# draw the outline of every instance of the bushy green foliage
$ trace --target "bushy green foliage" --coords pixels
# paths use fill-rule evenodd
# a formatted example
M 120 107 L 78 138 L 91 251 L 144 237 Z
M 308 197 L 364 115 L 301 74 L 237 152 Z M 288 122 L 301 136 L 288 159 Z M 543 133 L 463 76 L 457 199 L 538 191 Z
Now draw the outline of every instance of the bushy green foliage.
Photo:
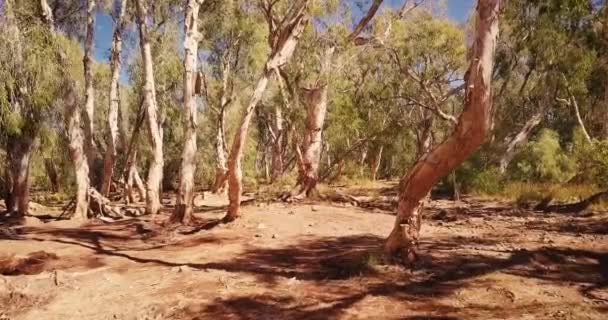
M 560 144 L 559 136 L 556 132 L 549 129 L 543 129 L 515 158 L 512 164 L 511 173 L 512 177 L 516 179 L 528 181 L 551 182 L 566 182 L 572 177 L 576 169 L 576 163 L 563 149 Z

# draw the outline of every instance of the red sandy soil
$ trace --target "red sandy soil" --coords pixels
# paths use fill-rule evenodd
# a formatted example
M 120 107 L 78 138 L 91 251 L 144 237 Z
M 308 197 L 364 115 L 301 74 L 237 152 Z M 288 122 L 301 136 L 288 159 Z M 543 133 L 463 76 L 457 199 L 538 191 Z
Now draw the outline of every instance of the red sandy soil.
M 433 201 L 425 214 L 419 260 L 413 268 L 384 264 L 381 256 L 375 253 L 391 229 L 394 219 L 390 212 L 322 202 L 292 204 L 274 203 L 254 203 L 243 207 L 243 218 L 229 225 L 215 223 L 223 214 L 224 198 L 208 195 L 196 212 L 198 224 L 192 227 L 166 228 L 161 225 L 168 217 L 170 209 L 158 216 L 131 218 L 111 223 L 96 221 L 80 226 L 70 221 L 43 222 L 29 217 L 23 225 L 3 225 L 0 234 L 0 255 L 24 256 L 41 250 L 58 257 L 49 259 L 39 274 L 0 276 L 0 319 L 372 319 L 608 319 L 608 212 L 592 212 L 581 215 L 549 214 L 523 210 L 508 202 L 472 199 L 456 202 L 445 200 Z M 447 214 L 436 215 L 443 208 Z

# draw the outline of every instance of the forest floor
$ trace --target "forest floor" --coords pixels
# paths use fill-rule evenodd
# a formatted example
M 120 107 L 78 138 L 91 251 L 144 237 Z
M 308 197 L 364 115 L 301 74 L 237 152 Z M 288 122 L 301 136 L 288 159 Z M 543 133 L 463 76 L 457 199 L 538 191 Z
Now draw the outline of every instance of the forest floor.
M 592 212 L 575 215 L 542 213 L 517 208 L 512 202 L 468 197 L 460 201 L 433 200 L 425 213 L 419 260 L 413 268 L 386 264 L 375 253 L 391 230 L 394 219 L 390 212 L 320 201 L 293 204 L 251 202 L 243 208 L 243 217 L 232 224 L 217 224 L 224 213 L 225 198 L 207 194 L 196 210 L 197 225 L 193 227 L 167 228 L 162 225 L 170 213 L 170 203 L 162 215 L 131 218 L 109 223 L 97 220 L 81 226 L 68 220 L 46 222 L 29 216 L 23 225 L 4 225 L 0 237 L 0 254 L 22 256 L 44 250 L 49 260 L 36 274 L 0 276 L 0 319 L 395 319 L 608 319 L 608 212 Z M 368 190 L 346 190 L 357 193 L 382 193 L 382 185 Z M 41 214 L 53 214 L 53 207 L 38 206 L 35 211 Z

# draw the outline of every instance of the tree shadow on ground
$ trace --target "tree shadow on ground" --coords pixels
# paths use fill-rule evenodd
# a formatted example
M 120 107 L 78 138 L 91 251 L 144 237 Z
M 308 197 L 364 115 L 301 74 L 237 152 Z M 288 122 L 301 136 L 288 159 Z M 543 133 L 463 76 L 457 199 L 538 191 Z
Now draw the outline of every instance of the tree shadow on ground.
M 491 247 L 502 239 L 485 239 L 469 237 L 455 237 L 427 240 L 421 243 L 421 259 L 412 273 L 401 267 L 383 264 L 376 254 L 384 239 L 373 235 L 315 238 L 303 238 L 296 244 L 275 248 L 249 246 L 237 256 L 215 261 L 211 260 L 181 262 L 146 256 L 144 252 L 132 251 L 134 238 L 117 235 L 101 230 L 91 231 L 58 229 L 46 232 L 51 241 L 84 247 L 102 255 L 124 258 L 136 263 L 152 264 L 169 267 L 186 266 L 200 270 L 217 270 L 230 273 L 254 276 L 257 284 L 272 293 L 255 296 L 239 296 L 226 299 L 216 299 L 213 304 L 200 306 L 196 311 L 182 310 L 188 318 L 211 314 L 218 319 L 271 319 L 262 315 L 272 315 L 279 319 L 326 319 L 339 316 L 367 297 L 387 297 L 396 301 L 423 302 L 427 305 L 432 304 L 434 310 L 421 310 L 427 318 L 451 316 L 459 312 L 435 302 L 438 297 L 445 297 L 471 285 L 475 278 L 497 272 L 546 281 L 558 284 L 575 284 L 583 295 L 598 300 L 597 291 L 606 289 L 608 282 L 608 253 L 557 247 L 548 247 L 532 250 L 497 251 L 487 250 L 473 252 L 461 250 L 470 245 Z M 274 290 L 283 286 L 290 278 L 302 281 L 310 290 L 310 299 L 301 299 L 294 295 Z M 195 245 L 221 243 L 222 239 L 210 235 L 201 237 Z M 105 243 L 108 238 L 114 240 L 111 247 Z M 359 279 L 357 287 L 353 285 L 352 279 Z M 34 230 L 29 228 L 28 233 L 39 234 Z

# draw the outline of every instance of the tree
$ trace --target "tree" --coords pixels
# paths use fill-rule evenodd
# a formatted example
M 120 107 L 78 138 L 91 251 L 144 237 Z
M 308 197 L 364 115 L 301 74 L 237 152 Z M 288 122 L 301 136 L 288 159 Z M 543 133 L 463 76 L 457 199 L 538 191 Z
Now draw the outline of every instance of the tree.
M 85 133 L 85 152 L 87 157 L 89 168 L 93 168 L 93 161 L 96 155 L 93 140 L 93 136 L 95 131 L 94 124 L 95 102 L 95 93 L 93 81 L 93 61 L 92 57 L 93 51 L 96 5 L 95 0 L 87 0 L 86 15 L 86 34 L 84 48 L 85 52 L 83 60 L 84 67 L 85 89 L 85 119 L 84 123 Z M 96 177 L 91 176 L 94 181 Z M 90 172 L 91 174 L 94 170 Z
M 108 126 L 108 131 L 107 148 L 105 153 L 104 162 L 103 178 L 100 190 L 101 194 L 105 196 L 109 194 L 115 167 L 115 162 L 117 153 L 118 133 L 119 135 L 118 119 L 120 102 L 119 89 L 119 79 L 121 70 L 122 35 L 126 22 L 125 16 L 128 0 L 122 0 L 116 3 L 118 9 L 116 11 L 117 13 L 116 22 L 113 34 L 110 61 L 111 75 L 111 79 L 109 97 Z
M 184 29 L 185 36 L 184 41 L 184 48 L 185 52 L 184 57 L 183 102 L 184 124 L 186 128 L 186 133 L 182 157 L 182 161 L 180 169 L 179 186 L 175 208 L 170 221 L 189 224 L 192 220 L 192 214 L 194 194 L 194 172 L 196 168 L 195 159 L 197 148 L 196 142 L 197 126 L 197 107 L 195 99 L 195 83 L 203 80 L 199 76 L 197 79 L 198 44 L 200 36 L 198 29 L 198 15 L 200 7 L 204 0 L 188 0 L 186 4 L 185 14 Z
M 269 80 L 273 73 L 288 62 L 293 54 L 299 38 L 307 22 L 306 13 L 308 5 L 308 1 L 304 0 L 292 5 L 291 9 L 283 19 L 279 20 L 272 13 L 274 3 L 267 4 L 262 8 L 265 11 L 269 27 L 269 39 L 272 49 L 263 70 L 262 74 L 257 83 L 248 105 L 244 112 L 243 116 L 234 138 L 229 158 L 228 185 L 229 206 L 225 221 L 232 221 L 239 217 L 242 187 L 242 173 L 241 162 L 243 154 L 244 146 L 247 135 L 249 124 L 257 105 L 265 91 Z
M 154 78 L 154 70 L 152 56 L 150 39 L 146 19 L 147 16 L 145 4 L 145 0 L 136 0 L 137 21 L 139 28 L 139 33 L 141 53 L 143 62 L 145 82 L 144 87 L 144 102 L 149 133 L 153 151 L 153 156 L 150 165 L 146 186 L 146 213 L 151 214 L 157 214 L 161 208 L 160 195 L 160 189 L 163 176 L 163 166 L 164 162 L 163 155 L 163 142 L 160 123 L 157 114 L 156 92 Z
M 498 35 L 498 19 L 500 4 L 500 0 L 479 0 L 477 5 L 476 14 L 475 31 L 471 53 L 471 62 L 465 77 L 465 96 L 464 107 L 454 131 L 448 138 L 423 157 L 418 160 L 408 174 L 404 177 L 405 183 L 401 190 L 397 212 L 397 216 L 394 227 L 386 242 L 386 252 L 391 255 L 400 255 L 404 258 L 411 261 L 416 258 L 416 249 L 421 222 L 422 199 L 428 194 L 433 186 L 441 177 L 445 176 L 462 162 L 479 146 L 483 143 L 490 124 L 491 110 L 491 85 L 494 61 L 494 51 Z

